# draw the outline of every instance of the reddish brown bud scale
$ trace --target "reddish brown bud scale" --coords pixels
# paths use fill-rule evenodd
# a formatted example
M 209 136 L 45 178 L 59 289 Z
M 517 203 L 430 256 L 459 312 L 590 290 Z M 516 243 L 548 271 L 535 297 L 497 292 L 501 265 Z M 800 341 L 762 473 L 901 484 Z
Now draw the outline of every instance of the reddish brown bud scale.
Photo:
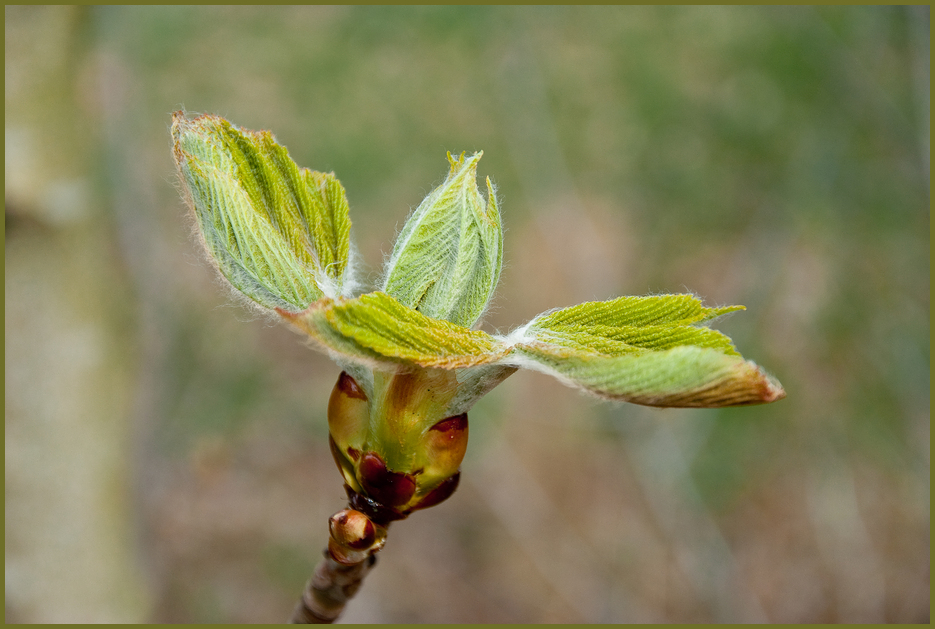
M 390 507 L 402 506 L 409 502 L 416 490 L 416 482 L 411 474 L 390 471 L 381 457 L 373 452 L 368 452 L 362 455 L 358 468 L 358 474 L 361 484 L 367 493 L 373 498 L 384 505 Z
M 433 426 L 430 430 L 444 433 L 451 438 L 456 438 L 462 432 L 467 429 L 468 423 L 468 418 L 466 413 L 444 419 Z
M 408 512 L 403 513 L 396 509 L 390 508 L 383 505 L 372 498 L 356 491 L 349 485 L 345 484 L 345 489 L 348 497 L 349 505 L 354 509 L 363 512 L 377 524 L 382 526 L 386 526 L 393 521 L 404 519 L 408 516 Z
M 456 472 L 454 475 L 445 480 L 439 485 L 433 489 L 412 507 L 413 510 L 424 509 L 439 504 L 451 496 L 458 487 L 460 476 L 460 472 Z
M 359 471 L 362 481 L 368 484 L 382 484 L 383 477 L 388 471 L 384 461 L 379 455 L 373 452 L 367 452 L 362 456 L 359 466 Z
M 341 454 L 341 458 L 347 462 L 356 461 L 355 452 L 359 453 L 359 448 L 366 436 L 369 420 L 369 405 L 364 391 L 352 377 L 345 372 L 342 372 L 330 396 L 328 408 L 328 418 L 329 432 L 332 438 Z M 335 454 L 336 459 L 344 471 L 345 467 Z
M 367 397 L 363 390 L 354 379 L 346 371 L 342 371 L 337 384 L 337 388 L 348 397 L 361 400 L 366 401 Z

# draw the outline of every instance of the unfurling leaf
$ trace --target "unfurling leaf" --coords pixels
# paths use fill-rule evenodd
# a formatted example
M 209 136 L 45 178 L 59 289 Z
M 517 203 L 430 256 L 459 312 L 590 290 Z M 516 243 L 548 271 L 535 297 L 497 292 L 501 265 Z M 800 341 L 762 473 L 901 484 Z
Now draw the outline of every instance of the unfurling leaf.
M 589 302 L 537 317 L 513 337 L 516 365 L 548 373 L 573 386 L 577 386 L 600 396 L 654 406 L 706 407 L 727 406 L 772 402 L 786 395 L 779 383 L 739 355 L 728 337 L 719 332 L 698 325 L 743 307 L 706 308 L 693 295 L 665 295 L 646 297 L 624 297 L 604 302 Z
M 174 154 L 205 244 L 222 274 L 235 287 L 262 306 L 298 313 L 322 297 L 339 297 L 348 286 L 350 221 L 344 189 L 333 175 L 300 169 L 270 133 L 243 130 L 217 116 L 200 116 L 190 121 L 180 112 L 173 115 Z
M 483 152 L 479 152 L 467 159 L 448 156 L 451 168 L 446 180 L 427 196 L 407 221 L 399 235 L 388 263 L 383 290 L 404 305 L 432 318 L 446 320 L 467 328 L 472 327 L 486 308 L 499 279 L 502 262 L 502 228 L 494 190 L 488 177 L 488 203 L 484 202 L 476 183 L 476 169 Z

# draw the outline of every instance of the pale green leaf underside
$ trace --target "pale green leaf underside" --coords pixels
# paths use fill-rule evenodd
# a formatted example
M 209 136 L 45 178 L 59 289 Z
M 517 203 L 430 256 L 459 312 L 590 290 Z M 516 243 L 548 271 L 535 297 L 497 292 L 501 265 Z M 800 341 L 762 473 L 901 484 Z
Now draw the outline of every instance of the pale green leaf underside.
M 515 348 L 522 366 L 549 373 L 568 383 L 601 396 L 654 406 L 725 406 L 768 402 L 783 396 L 782 388 L 752 363 L 743 360 L 726 334 L 698 325 L 744 307 L 707 308 L 693 295 L 663 295 L 644 297 L 625 297 L 603 302 L 589 302 L 537 317 L 525 329 Z
M 217 117 L 203 116 L 190 121 L 177 113 L 173 126 L 176 159 L 190 195 L 196 218 L 207 246 L 222 273 L 235 287 L 263 306 L 298 312 L 324 296 L 340 295 L 348 267 L 350 222 L 344 189 L 333 175 L 300 169 L 269 133 L 242 130 Z
M 718 407 L 764 403 L 779 399 L 785 395 L 780 385 L 756 366 L 738 356 L 724 354 L 714 349 L 694 346 L 678 346 L 666 350 L 611 356 L 595 353 L 571 353 L 548 343 L 522 343 L 514 349 L 527 360 L 520 362 L 522 366 L 550 374 L 567 383 L 603 397 L 651 406 L 674 407 Z

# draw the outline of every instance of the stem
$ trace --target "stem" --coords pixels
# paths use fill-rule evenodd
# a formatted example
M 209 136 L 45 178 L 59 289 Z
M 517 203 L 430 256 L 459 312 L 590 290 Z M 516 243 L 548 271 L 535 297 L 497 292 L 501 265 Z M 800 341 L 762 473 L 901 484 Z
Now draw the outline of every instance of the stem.
M 370 555 L 358 563 L 347 565 L 335 561 L 328 549 L 324 549 L 324 557 L 307 583 L 303 594 L 294 608 L 290 624 L 322 624 L 333 623 L 342 612 L 348 600 L 354 596 L 360 587 L 364 578 L 376 563 L 376 555 Z
M 349 507 L 334 514 L 329 520 L 330 537 L 327 548 L 323 552 L 324 557 L 307 583 L 304 592 L 294 609 L 290 624 L 320 624 L 333 623 L 342 612 L 348 600 L 354 596 L 359 589 L 365 576 L 376 563 L 376 554 L 385 544 L 388 522 L 381 524 L 368 515 L 353 508 Z M 351 504 L 355 504 L 354 493 L 350 489 Z M 382 521 L 374 511 L 373 516 Z

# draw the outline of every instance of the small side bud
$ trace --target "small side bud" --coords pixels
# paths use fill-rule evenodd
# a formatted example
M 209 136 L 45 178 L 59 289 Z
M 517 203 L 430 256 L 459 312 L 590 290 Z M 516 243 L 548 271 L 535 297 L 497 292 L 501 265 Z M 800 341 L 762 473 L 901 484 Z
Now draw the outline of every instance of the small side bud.
M 333 515 L 329 521 L 330 536 L 329 543 L 329 552 L 335 561 L 347 565 L 357 564 L 363 561 L 369 556 L 379 551 L 384 546 L 386 535 L 386 528 L 374 523 L 365 513 L 352 509 L 345 509 Z
M 376 534 L 373 522 L 364 514 L 355 510 L 345 509 L 331 516 L 329 523 L 330 534 L 338 544 L 357 550 L 368 549 L 374 543 Z

